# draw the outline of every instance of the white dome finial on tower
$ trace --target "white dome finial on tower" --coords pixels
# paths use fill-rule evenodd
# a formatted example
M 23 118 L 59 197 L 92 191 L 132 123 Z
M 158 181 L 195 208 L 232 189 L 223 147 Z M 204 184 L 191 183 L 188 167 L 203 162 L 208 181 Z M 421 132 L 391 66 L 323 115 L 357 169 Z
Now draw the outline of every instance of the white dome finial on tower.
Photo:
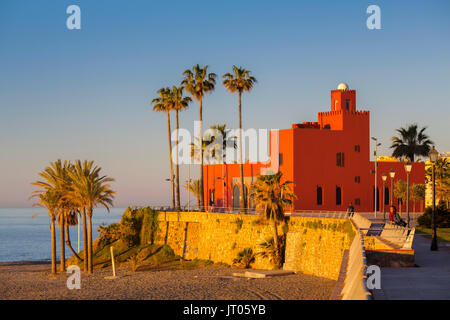
M 337 90 L 341 90 L 345 91 L 350 89 L 349 88 L 348 85 L 344 82 L 343 82 L 339 83 L 339 84 L 337 88 Z

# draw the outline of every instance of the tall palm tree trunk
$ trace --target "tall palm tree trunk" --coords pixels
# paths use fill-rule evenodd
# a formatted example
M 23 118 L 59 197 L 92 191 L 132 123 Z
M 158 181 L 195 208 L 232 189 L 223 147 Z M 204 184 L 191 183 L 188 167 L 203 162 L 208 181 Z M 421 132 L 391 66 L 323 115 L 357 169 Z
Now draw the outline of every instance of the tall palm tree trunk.
M 167 111 L 168 129 L 168 139 L 169 147 L 170 167 L 170 179 L 171 185 L 172 207 L 175 208 L 175 192 L 173 175 L 173 171 L 172 152 L 171 134 L 170 117 L 170 113 L 168 112 Z
M 92 208 L 89 208 L 88 213 L 88 274 L 92 274 L 93 272 L 93 254 L 92 235 Z
M 277 227 L 277 223 L 275 219 L 272 219 L 272 223 L 273 235 L 275 251 L 275 261 L 276 265 L 279 265 L 280 261 L 279 253 L 280 253 L 279 243 L 278 238 Z
M 61 212 L 60 215 L 60 244 L 61 248 L 60 249 L 61 253 L 60 260 L 60 270 L 61 272 L 65 272 L 66 271 L 65 266 L 65 251 L 64 232 L 64 223 L 65 221 L 64 216 L 64 212 Z
M 56 274 L 57 270 L 56 263 L 56 240 L 55 223 L 55 219 L 53 216 L 51 219 L 51 254 L 52 258 L 51 265 L 51 272 L 52 274 Z
M 229 207 L 229 197 L 228 188 L 229 184 L 228 177 L 228 170 L 227 163 L 225 163 L 225 183 L 226 203 L 226 209 L 230 208 Z
M 65 238 L 66 238 L 65 242 L 68 247 L 74 256 L 76 257 L 78 261 L 82 261 L 82 260 L 76 252 L 71 245 L 69 229 L 69 226 L 67 222 L 65 225 Z
M 179 113 L 177 109 L 176 112 L 176 160 L 177 158 L 176 167 L 176 210 L 179 211 L 180 211 L 180 195 L 179 176 L 179 172 L 178 153 L 178 139 L 179 119 Z
M 83 238 L 84 256 L 84 271 L 87 272 L 88 272 L 88 248 L 87 229 L 86 212 L 86 208 L 83 208 L 83 215 L 82 213 L 83 219 L 82 217 L 83 223 Z
M 199 100 L 200 108 L 199 106 L 200 126 L 199 135 L 200 155 L 201 159 L 200 172 L 200 189 L 201 193 L 200 195 L 200 199 L 202 210 L 205 210 L 204 191 L 204 182 L 203 165 L 204 161 L 203 160 L 203 145 L 202 124 L 202 96 L 200 96 L 200 102 Z
M 244 189 L 244 185 L 243 164 L 242 143 L 242 126 L 241 105 L 241 96 L 242 94 L 240 90 L 239 93 L 239 153 L 240 171 L 241 189 L 242 193 L 241 194 L 240 201 L 240 205 L 241 211 L 245 211 L 246 205 L 246 199 Z

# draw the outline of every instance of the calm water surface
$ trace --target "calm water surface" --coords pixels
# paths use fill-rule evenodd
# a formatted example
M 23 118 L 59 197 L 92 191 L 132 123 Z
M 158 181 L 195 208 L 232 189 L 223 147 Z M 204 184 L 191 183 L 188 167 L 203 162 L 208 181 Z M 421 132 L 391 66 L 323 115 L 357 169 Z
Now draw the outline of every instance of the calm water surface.
M 51 238 L 48 215 L 44 210 L 37 208 L 26 208 L 22 209 L 14 208 L 10 209 L 4 208 L 0 208 L 0 262 L 13 261 L 39 261 L 51 259 Z M 109 214 L 105 209 L 99 208 L 94 210 L 93 221 L 93 239 L 98 238 L 97 227 L 103 222 L 107 224 L 118 222 L 125 209 L 119 208 L 112 208 Z M 77 252 L 78 242 L 78 227 L 70 227 L 70 235 L 72 246 Z M 56 228 L 57 256 L 59 260 L 59 227 Z M 66 245 L 66 256 L 69 257 L 72 255 Z M 80 247 L 83 248 L 82 235 L 82 227 L 81 232 Z M 33 218 L 31 216 L 37 213 L 42 213 Z

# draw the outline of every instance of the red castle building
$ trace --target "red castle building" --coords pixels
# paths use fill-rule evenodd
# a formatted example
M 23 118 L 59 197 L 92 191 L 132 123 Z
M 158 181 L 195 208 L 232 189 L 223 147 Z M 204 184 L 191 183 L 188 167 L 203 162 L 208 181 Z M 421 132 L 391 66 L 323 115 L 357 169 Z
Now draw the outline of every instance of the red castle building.
M 350 90 L 346 83 L 341 83 L 336 90 L 331 90 L 331 102 L 329 111 L 318 113 L 318 122 L 294 123 L 290 129 L 272 130 L 270 134 L 270 151 L 271 157 L 269 163 L 244 163 L 244 189 L 240 182 L 240 167 L 239 163 L 204 165 L 204 178 L 205 204 L 213 202 L 215 207 L 239 208 L 239 197 L 243 195 L 247 200 L 248 207 L 254 207 L 248 191 L 258 175 L 275 173 L 279 171 L 283 172 L 283 180 L 293 181 L 293 190 L 297 197 L 291 210 L 296 211 L 306 210 L 345 211 L 351 201 L 356 211 L 365 212 L 374 211 L 375 198 L 374 193 L 375 186 L 374 162 L 370 162 L 370 112 L 356 110 L 356 90 Z M 388 176 L 385 187 L 385 207 L 387 212 L 390 203 L 391 185 L 389 171 L 395 170 L 394 184 L 397 180 L 407 181 L 404 163 L 399 161 L 378 162 L 377 175 L 378 210 L 382 211 L 382 173 Z M 425 163 L 413 163 L 409 184 L 425 184 Z M 423 203 L 415 204 L 416 211 L 423 210 Z M 398 208 L 399 200 L 394 197 L 393 202 Z M 410 208 L 411 212 L 414 204 L 411 200 Z

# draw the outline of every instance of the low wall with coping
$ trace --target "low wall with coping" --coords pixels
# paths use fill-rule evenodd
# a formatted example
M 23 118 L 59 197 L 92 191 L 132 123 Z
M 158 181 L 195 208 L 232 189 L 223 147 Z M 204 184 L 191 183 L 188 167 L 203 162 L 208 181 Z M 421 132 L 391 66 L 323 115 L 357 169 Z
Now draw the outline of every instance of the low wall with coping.
M 340 294 L 342 296 L 342 300 L 366 300 L 370 299 L 371 295 L 366 286 L 367 268 L 367 263 L 365 253 L 364 240 L 362 232 L 360 230 L 354 238 L 351 246 L 349 250 L 349 254 L 344 283 L 343 288 Z
M 353 224 L 354 222 L 356 226 L 361 231 L 363 235 L 366 235 L 372 223 L 371 221 L 366 218 L 362 216 L 357 213 L 354 213 L 352 217 Z

